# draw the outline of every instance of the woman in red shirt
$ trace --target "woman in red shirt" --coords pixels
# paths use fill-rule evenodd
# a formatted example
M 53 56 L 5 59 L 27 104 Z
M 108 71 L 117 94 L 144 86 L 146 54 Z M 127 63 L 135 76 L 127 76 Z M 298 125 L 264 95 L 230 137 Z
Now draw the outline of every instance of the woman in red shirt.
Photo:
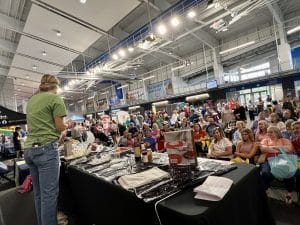
M 194 126 L 193 136 L 196 149 L 198 157 L 199 156 L 205 156 L 206 153 L 204 153 L 204 146 L 202 146 L 202 141 L 206 140 L 207 138 L 207 134 L 206 132 L 202 130 L 201 126 L 197 123 L 195 123 Z

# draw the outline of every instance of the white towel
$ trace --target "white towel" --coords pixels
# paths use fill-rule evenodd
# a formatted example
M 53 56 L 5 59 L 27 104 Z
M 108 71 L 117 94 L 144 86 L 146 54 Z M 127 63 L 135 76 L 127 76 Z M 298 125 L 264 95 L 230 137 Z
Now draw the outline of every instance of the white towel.
M 139 187 L 157 180 L 159 180 L 170 177 L 170 174 L 156 167 L 154 167 L 150 169 L 139 173 L 127 175 L 125 175 L 119 178 L 118 181 L 123 188 L 128 190 L 129 189 L 133 189 Z

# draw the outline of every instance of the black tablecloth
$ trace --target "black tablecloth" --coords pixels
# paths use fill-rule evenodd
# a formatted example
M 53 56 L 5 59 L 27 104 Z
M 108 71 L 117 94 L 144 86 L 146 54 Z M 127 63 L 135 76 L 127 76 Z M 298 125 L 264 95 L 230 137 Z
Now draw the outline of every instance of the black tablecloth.
M 68 175 L 69 185 L 75 206 L 75 213 L 80 216 L 81 225 L 116 225 L 120 224 L 137 225 L 154 225 L 158 224 L 157 218 L 156 218 L 153 204 L 147 204 L 142 200 L 137 198 L 134 193 L 129 192 L 120 187 L 77 169 L 71 166 L 68 170 Z
M 215 225 L 226 224 L 230 225 L 241 224 L 257 225 L 264 224 L 275 224 L 270 212 L 266 195 L 261 182 L 258 169 L 250 165 L 238 165 L 238 168 L 224 175 L 234 181 L 234 184 L 224 199 L 218 202 L 211 202 L 194 199 L 194 194 L 192 188 L 183 191 L 158 204 L 158 211 L 162 224 L 182 225 L 203 224 Z M 83 225 L 110 225 L 125 224 L 136 225 L 134 224 L 152 225 L 159 224 L 154 209 L 154 203 L 146 203 L 139 199 L 132 193 L 125 190 L 120 187 L 100 179 L 71 166 L 68 170 L 68 180 L 70 189 L 70 193 L 75 204 L 76 214 L 80 216 Z
M 252 166 L 241 164 L 243 165 L 238 165 L 238 169 L 232 171 L 222 176 L 232 179 L 234 183 L 227 195 L 220 202 L 211 202 L 202 200 L 194 199 L 195 194 L 192 189 L 187 190 L 158 204 L 158 212 L 163 225 L 203 224 L 204 225 L 242 225 L 260 225 L 275 224 L 270 211 L 269 208 L 266 194 L 263 188 L 258 168 Z

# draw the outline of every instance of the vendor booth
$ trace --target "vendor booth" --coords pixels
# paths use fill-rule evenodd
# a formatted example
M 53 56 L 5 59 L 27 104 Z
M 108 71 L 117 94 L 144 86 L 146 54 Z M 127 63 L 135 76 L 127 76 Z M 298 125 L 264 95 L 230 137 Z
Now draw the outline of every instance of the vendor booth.
M 9 126 L 16 125 L 26 124 L 26 114 L 21 113 L 14 111 L 11 110 L 2 106 L 0 106 L 0 127 L 5 127 Z

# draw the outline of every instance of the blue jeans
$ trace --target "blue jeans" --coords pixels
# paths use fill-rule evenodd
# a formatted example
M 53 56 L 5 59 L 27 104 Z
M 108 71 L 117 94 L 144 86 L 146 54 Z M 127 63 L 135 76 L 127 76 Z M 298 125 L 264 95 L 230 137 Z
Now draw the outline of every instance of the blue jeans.
M 57 203 L 59 188 L 59 166 L 60 162 L 58 148 L 58 143 L 54 142 L 43 146 L 29 148 L 25 149 L 24 154 L 25 160 L 29 167 L 32 179 L 35 201 L 35 205 L 38 222 L 38 225 L 57 225 Z

